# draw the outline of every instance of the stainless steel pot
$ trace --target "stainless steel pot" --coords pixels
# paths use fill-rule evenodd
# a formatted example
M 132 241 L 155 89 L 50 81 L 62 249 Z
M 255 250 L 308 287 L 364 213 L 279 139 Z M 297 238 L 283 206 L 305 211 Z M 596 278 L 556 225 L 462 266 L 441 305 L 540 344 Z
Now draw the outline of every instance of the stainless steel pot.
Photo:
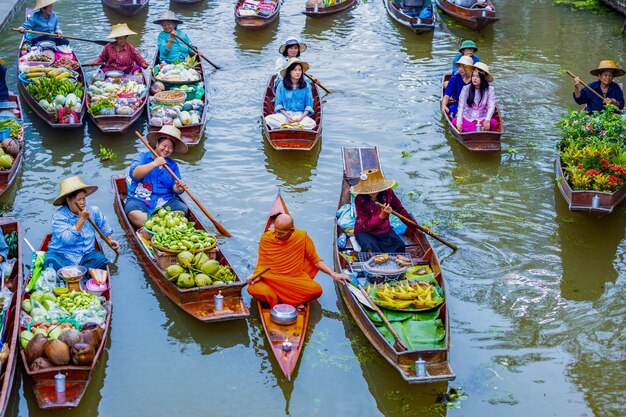
M 271 320 L 275 323 L 281 325 L 290 325 L 296 322 L 297 318 L 297 313 L 296 308 L 290 305 L 286 304 L 277 304 L 271 309 L 270 314 Z

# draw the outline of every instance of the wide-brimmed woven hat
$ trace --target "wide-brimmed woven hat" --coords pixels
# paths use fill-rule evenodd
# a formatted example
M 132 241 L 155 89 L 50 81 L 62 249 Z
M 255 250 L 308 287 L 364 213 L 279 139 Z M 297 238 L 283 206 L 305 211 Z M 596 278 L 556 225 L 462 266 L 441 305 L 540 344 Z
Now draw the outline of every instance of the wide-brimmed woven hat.
M 163 125 L 159 131 L 154 131 L 147 134 L 148 139 L 150 143 L 153 147 L 156 146 L 158 139 L 165 137 L 172 140 L 174 144 L 174 152 L 176 153 L 183 154 L 187 152 L 188 148 L 186 144 L 182 141 L 182 135 L 180 130 L 176 127 L 172 125 Z
M 463 41 L 459 49 L 459 52 L 462 53 L 464 49 L 473 49 L 475 53 L 476 52 L 478 51 L 478 48 L 474 41 L 470 40 L 467 40 Z
M 92 194 L 99 188 L 96 186 L 91 186 L 84 183 L 79 176 L 73 176 L 60 181 L 60 193 L 58 197 L 54 200 L 53 205 L 58 206 L 63 205 L 66 196 L 76 191 L 80 190 L 84 190 L 87 196 Z
M 461 67 L 469 65 L 470 66 L 474 66 L 474 62 L 472 58 L 468 56 L 462 55 L 454 64 L 454 65 L 460 68 Z
M 618 77 L 623 76 L 626 72 L 622 69 L 618 67 L 616 61 L 612 60 L 602 60 L 596 69 L 590 71 L 590 75 L 598 76 L 604 71 L 609 70 L 613 70 L 613 77 Z
M 163 12 L 157 20 L 156 20 L 152 22 L 156 24 L 160 24 L 164 21 L 172 21 L 178 24 L 180 24 L 184 23 L 183 21 L 177 18 L 174 12 L 168 10 L 168 11 Z
M 380 192 L 391 188 L 396 184 L 395 180 L 389 178 L 385 178 L 379 169 L 370 169 L 361 172 L 359 184 L 358 183 L 352 187 L 352 192 L 355 194 L 371 194 Z
M 293 37 L 289 37 L 279 48 L 279 52 L 280 54 L 284 54 L 285 50 L 289 47 L 293 45 L 298 45 L 300 53 L 304 52 L 307 48 L 306 44 L 302 43 L 299 42 L 297 38 Z
M 489 66 L 488 65 L 481 62 L 478 62 L 473 64 L 474 67 L 485 73 L 485 77 L 487 82 L 491 82 L 493 81 L 493 77 L 490 72 Z
M 111 33 L 106 37 L 110 39 L 115 38 L 132 35 L 136 35 L 137 33 L 131 30 L 126 23 L 119 23 L 121 24 L 116 24 L 112 26 Z
M 309 69 L 309 65 L 308 63 L 297 58 L 291 58 L 286 62 L 284 68 L 280 71 L 281 77 L 285 78 L 287 70 L 290 66 L 296 64 L 300 64 L 302 67 L 303 72 L 305 72 Z
M 45 7 L 57 2 L 59 0 L 36 0 L 35 3 L 35 7 L 34 5 L 33 10 L 38 10 Z

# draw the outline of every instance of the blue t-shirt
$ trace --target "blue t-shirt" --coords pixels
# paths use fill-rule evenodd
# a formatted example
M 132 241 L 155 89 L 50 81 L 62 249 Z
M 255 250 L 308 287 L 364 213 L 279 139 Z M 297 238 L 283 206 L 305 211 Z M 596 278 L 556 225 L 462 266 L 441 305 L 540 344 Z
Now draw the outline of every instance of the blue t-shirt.
M 173 188 L 176 184 L 174 179 L 164 167 L 158 167 L 149 172 L 146 176 L 139 180 L 134 178 L 132 172 L 139 166 L 147 164 L 154 161 L 154 156 L 150 151 L 139 154 L 131 164 L 127 180 L 128 186 L 128 194 L 129 198 L 135 198 L 145 203 L 148 207 L 150 211 L 165 204 L 170 200 L 177 197 L 177 193 L 174 192 Z M 166 158 L 166 165 L 180 178 L 180 172 L 177 163 L 170 158 Z
M 171 49 L 167 49 L 167 44 L 171 36 L 169 33 L 162 31 L 158 36 L 157 41 L 160 60 L 170 64 L 177 60 L 183 60 L 191 53 L 191 49 L 178 39 L 176 37 L 172 43 Z M 176 31 L 178 35 L 188 43 L 192 44 L 185 32 L 177 29 Z
M 303 112 L 307 109 L 310 115 L 314 114 L 313 107 L 313 99 L 311 86 L 307 83 L 304 89 L 298 88 L 290 90 L 286 89 L 283 83 L 280 83 L 276 89 L 275 106 L 275 113 L 280 113 L 280 110 L 284 110 L 294 112 Z
M 586 110 L 590 113 L 594 111 L 602 111 L 604 107 L 603 101 L 586 87 L 581 90 L 580 98 L 573 97 L 577 104 L 586 104 Z M 612 81 L 607 92 L 606 98 L 611 98 L 617 100 L 619 103 L 619 109 L 624 108 L 624 97 L 623 92 L 619 85 Z M 589 87 L 603 96 L 600 85 L 601 85 L 600 81 L 595 81 L 588 84 Z
M 453 62 L 451 74 L 453 74 L 459 69 L 455 64 L 463 55 L 462 53 L 458 53 L 454 58 L 452 62 Z M 480 60 L 479 58 L 475 53 L 472 57 L 474 63 L 480 62 Z
M 24 28 L 28 30 L 38 31 L 43 32 L 54 34 L 60 31 L 58 17 L 55 12 L 52 12 L 50 16 L 46 20 L 43 16 L 43 13 L 39 10 L 32 15 L 22 26 Z M 28 40 L 32 39 L 41 35 L 26 33 L 25 35 Z

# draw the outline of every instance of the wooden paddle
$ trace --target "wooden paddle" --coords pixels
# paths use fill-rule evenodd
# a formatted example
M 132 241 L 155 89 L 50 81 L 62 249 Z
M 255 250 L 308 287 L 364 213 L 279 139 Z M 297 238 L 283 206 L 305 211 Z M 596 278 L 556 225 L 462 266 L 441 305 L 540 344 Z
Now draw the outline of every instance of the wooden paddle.
M 248 283 L 247 279 L 243 286 L 245 286 L 249 284 L 249 283 L 253 283 L 254 280 L 260 277 L 271 269 L 270 267 L 267 267 L 259 273 L 254 275 Z
M 593 93 L 603 101 L 604 101 L 606 97 L 604 97 L 596 91 L 590 88 L 584 81 L 580 80 L 580 83 L 590 91 Z M 573 78 L 577 78 L 577 76 L 570 71 L 568 69 L 567 74 L 569 75 Z
M 217 221 L 190 191 L 186 185 L 183 189 L 209 219 L 214 225 L 219 232 L 223 235 L 227 237 L 232 237 L 232 235 Z M 135 131 L 136 134 L 147 148 L 151 151 L 155 158 L 159 157 L 158 155 L 142 135 L 137 131 Z M 180 180 L 172 170 L 166 165 L 163 166 L 177 182 Z
M 444 239 L 438 236 L 428 228 L 421 226 L 412 220 L 392 210 L 392 214 L 393 214 L 399 218 L 404 222 L 409 225 L 425 233 L 439 241 L 449 247 L 455 251 L 458 250 L 458 247 L 448 242 Z M 384 207 L 384 205 L 376 201 L 376 205 L 380 207 Z
M 173 35 L 196 53 L 200 53 L 200 52 L 197 47 L 194 46 L 190 44 L 176 34 Z M 221 67 L 215 64 L 207 58 L 203 54 L 199 55 L 199 56 L 211 65 L 216 69 L 221 69 Z
M 310 75 L 305 72 L 304 75 L 309 79 L 316 84 L 325 91 L 329 94 L 333 93 L 332 92 L 321 84 L 316 78 Z
M 101 230 L 96 224 L 89 214 L 87 218 L 89 222 L 99 235 L 115 253 L 119 255 L 119 251 L 118 249 L 114 249 L 108 239 Z M 79 210 L 79 211 L 86 210 L 86 208 L 81 209 L 79 205 L 75 204 L 76 208 L 80 209 Z
M 61 34 L 54 34 L 46 32 L 27 30 L 25 28 L 24 32 L 27 33 L 42 35 L 53 37 L 58 37 L 73 40 L 89 42 L 98 44 L 104 46 L 108 44 L 113 41 L 103 40 L 93 40 L 75 37 L 65 35 Z M 18 32 L 22 32 L 17 28 L 12 28 L 12 30 Z
M 402 341 L 400 337 L 392 326 L 391 324 L 379 307 L 375 304 L 363 286 L 359 284 L 359 289 L 364 296 L 372 306 L 374 310 L 380 317 L 383 321 L 385 325 L 391 332 L 395 339 L 397 344 L 401 351 L 405 351 L 408 350 Z

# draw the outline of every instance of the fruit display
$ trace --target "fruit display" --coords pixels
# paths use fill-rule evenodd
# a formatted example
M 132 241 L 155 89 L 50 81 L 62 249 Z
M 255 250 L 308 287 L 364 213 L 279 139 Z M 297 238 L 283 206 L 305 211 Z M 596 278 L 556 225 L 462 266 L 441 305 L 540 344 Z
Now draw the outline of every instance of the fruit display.
M 189 251 L 184 251 L 177 255 L 177 263 L 168 267 L 165 271 L 166 277 L 180 288 L 187 288 L 209 286 L 214 285 L 225 285 L 237 281 L 237 277 L 229 266 L 220 265 L 218 261 L 210 259 L 204 252 L 197 253 L 195 256 Z
M 82 84 L 69 79 L 60 79 L 43 77 L 37 79 L 34 83 L 26 86 L 27 90 L 44 110 L 52 114 L 65 107 L 69 107 L 73 111 L 80 112 L 82 105 L 82 99 L 84 91 Z
M 173 227 L 157 233 L 152 237 L 152 244 L 156 249 L 177 252 L 185 251 L 198 252 L 203 252 L 216 244 L 216 238 L 205 231 L 196 229 L 188 223 L 186 227 Z
M 22 72 L 25 74 L 23 78 L 28 81 L 34 81 L 45 78 L 49 78 L 57 80 L 63 80 L 71 77 L 72 73 L 71 71 L 65 68 L 36 66 L 31 67 L 27 68 Z
M 193 228 L 194 224 L 193 222 L 188 222 L 183 213 L 179 212 L 172 212 L 170 207 L 158 210 L 144 224 L 144 228 L 155 233 L 163 232 L 166 230 L 174 228 L 183 228 L 188 227 Z
M 200 99 L 193 99 L 185 102 L 181 105 L 170 106 L 162 104 L 155 104 L 150 107 L 150 126 L 160 127 L 164 125 L 173 125 L 179 128 L 190 125 L 195 125 L 200 123 L 204 106 L 204 102 Z
M 198 71 L 194 68 L 197 63 L 193 57 L 182 62 L 178 62 L 170 64 L 166 64 L 159 67 L 158 72 L 154 78 L 158 81 L 165 82 L 184 83 L 186 82 L 191 83 L 196 82 L 201 80 L 201 76 Z
M 107 79 L 93 82 L 88 88 L 88 93 L 91 103 L 89 110 L 90 114 L 95 116 L 102 115 L 132 115 L 139 108 L 143 105 L 143 98 L 146 92 L 146 85 L 138 82 L 134 80 L 130 80 L 120 83 L 118 79 Z M 119 82 L 112 82 L 114 80 Z
M 0 131 L 6 129 L 10 129 L 10 137 L 19 139 L 21 136 L 22 127 L 22 123 L 17 119 L 13 117 L 8 117 L 8 118 L 0 120 Z
M 385 254 L 376 255 L 373 257 L 373 261 L 376 265 L 380 265 L 385 263 L 389 261 L 391 259 L 389 254 L 385 253 Z
M 436 287 L 432 284 L 427 282 L 411 280 L 406 280 L 393 284 L 386 283 L 382 285 L 377 284 L 368 286 L 367 290 L 375 304 L 381 307 L 397 310 L 421 310 L 435 307 L 443 303 L 443 299 Z
M 90 307 L 92 303 L 97 303 L 95 304 L 100 305 L 100 299 L 96 296 L 87 292 L 77 292 L 73 291 L 62 295 L 58 297 L 58 306 L 63 310 L 71 314 L 78 309 L 86 309 Z

